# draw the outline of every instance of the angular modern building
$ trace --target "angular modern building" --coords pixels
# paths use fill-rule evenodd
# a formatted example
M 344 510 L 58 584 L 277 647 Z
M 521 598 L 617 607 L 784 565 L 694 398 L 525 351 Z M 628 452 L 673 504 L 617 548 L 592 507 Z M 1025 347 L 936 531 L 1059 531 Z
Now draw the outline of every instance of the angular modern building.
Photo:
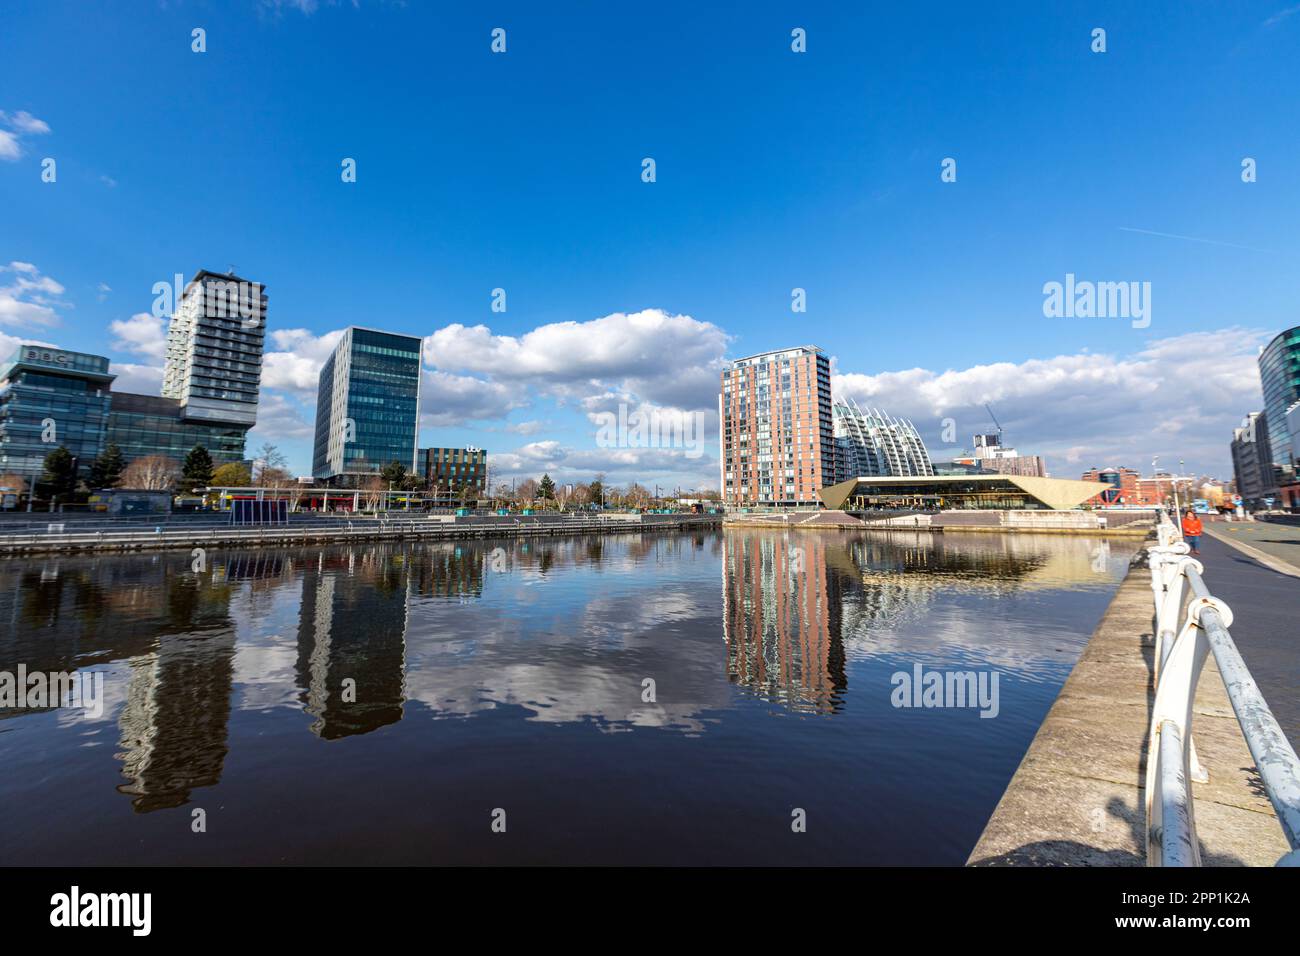
M 365 477 L 374 475 L 395 460 L 414 473 L 417 469 L 417 445 L 421 368 L 421 338 L 358 327 L 349 327 L 325 364 L 319 377 L 312 473 L 315 478 L 338 485 L 353 486 Z
M 934 469 L 928 452 L 918 432 L 910 421 L 894 419 L 874 408 L 864 412 L 853 400 L 833 402 L 832 414 L 835 449 L 834 484 L 860 476 L 910 475 L 925 476 L 934 474 Z
M 63 445 L 77 460 L 78 471 L 83 477 L 104 446 L 109 416 L 111 383 L 115 376 L 109 372 L 109 358 L 29 343 L 23 343 L 0 366 L 0 474 L 17 474 L 29 479 L 41 477 L 46 455 Z
M 1103 482 L 994 474 L 978 475 L 892 476 L 854 478 L 823 489 L 820 495 L 827 508 L 853 511 L 904 508 L 928 510 L 1069 510 L 1094 499 L 1108 487 Z
M 760 353 L 733 361 L 722 371 L 719 404 L 720 487 L 724 504 L 731 507 L 817 505 L 820 488 L 834 481 L 835 457 L 829 363 L 827 355 L 814 345 Z
M 183 419 L 216 421 L 254 426 L 256 418 L 266 319 L 266 296 L 263 286 L 230 274 L 219 274 L 200 269 L 185 288 L 170 322 L 167 339 L 162 396 L 179 401 Z
M 1287 422 L 1287 410 L 1300 399 L 1300 325 L 1278 334 L 1261 352 L 1258 361 L 1269 434 L 1272 463 L 1276 470 L 1277 479 L 1273 484 L 1292 484 L 1295 480 L 1297 469 L 1292 447 L 1292 437 Z

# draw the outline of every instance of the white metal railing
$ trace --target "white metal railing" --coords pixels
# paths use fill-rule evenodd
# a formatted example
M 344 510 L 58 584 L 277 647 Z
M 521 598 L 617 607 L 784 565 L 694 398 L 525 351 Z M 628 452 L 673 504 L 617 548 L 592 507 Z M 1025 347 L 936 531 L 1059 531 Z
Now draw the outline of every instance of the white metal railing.
M 1300 866 L 1300 762 L 1250 674 L 1228 631 L 1233 619 L 1230 607 L 1210 594 L 1202 578 L 1203 564 L 1188 556 L 1189 548 L 1167 515 L 1163 515 L 1157 528 L 1158 542 L 1149 551 L 1153 593 L 1156 611 L 1155 696 L 1148 740 L 1146 776 L 1147 861 L 1150 866 L 1199 866 L 1201 862 L 1195 822 L 1191 781 L 1208 781 L 1208 775 L 1196 759 L 1191 726 L 1196 689 L 1206 656 L 1212 652 L 1246 742 L 1291 850 L 1278 861 L 1279 866 Z

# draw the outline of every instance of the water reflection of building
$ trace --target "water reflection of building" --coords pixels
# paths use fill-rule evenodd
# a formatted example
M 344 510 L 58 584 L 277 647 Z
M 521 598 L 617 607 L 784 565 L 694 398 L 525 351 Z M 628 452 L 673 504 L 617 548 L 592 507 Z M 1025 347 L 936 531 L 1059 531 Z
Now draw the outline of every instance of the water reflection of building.
M 0 568 L 0 617 L 10 625 L 0 630 L 0 669 L 13 670 L 20 661 L 32 672 L 69 672 L 122 662 L 129 670 L 122 709 L 117 716 L 120 769 L 126 781 L 117 788 L 130 797 L 137 813 L 186 804 L 193 789 L 218 783 L 226 754 L 236 636 L 230 613 L 230 588 L 190 572 L 189 555 L 149 559 L 56 559 L 4 563 Z M 25 709 L 0 713 L 0 719 L 37 712 Z M 106 680 L 106 697 L 122 699 Z
M 130 672 L 124 705 L 118 719 L 121 771 L 128 781 L 117 789 L 133 797 L 132 804 L 138 813 L 180 806 L 188 802 L 192 789 L 218 784 L 227 751 L 236 631 L 229 614 L 230 589 L 215 587 L 193 574 L 168 573 L 164 582 L 167 626 L 156 635 L 156 648 L 129 660 Z
M 157 652 L 132 660 L 125 703 L 119 718 L 122 773 L 130 781 L 118 787 L 120 792 L 131 795 L 137 813 L 175 807 L 188 803 L 192 789 L 218 784 L 228 748 L 227 727 L 231 709 L 232 667 L 236 638 L 233 627 L 206 636 L 174 635 L 163 638 Z
M 834 711 L 846 682 L 845 660 L 896 655 L 969 656 L 1031 672 L 1044 660 L 1055 662 L 1059 645 L 1078 635 L 1058 636 L 1050 619 L 1032 634 L 1001 635 L 991 643 L 986 628 L 968 626 L 981 619 L 988 599 L 1053 600 L 1034 594 L 1109 587 L 1124 574 L 1133 543 L 1039 535 L 970 535 L 915 532 L 844 534 L 828 538 L 820 534 L 734 529 L 723 534 L 724 618 L 728 675 L 735 682 L 799 710 Z M 935 626 L 946 619 L 955 626 Z
M 846 684 L 843 649 L 840 635 L 841 581 L 829 572 L 823 539 L 813 534 L 794 539 L 782 534 L 731 534 L 726 537 L 723 554 L 724 584 L 724 636 L 727 646 L 727 669 L 731 680 L 796 709 L 817 712 L 835 711 Z
M 483 590 L 483 566 L 485 549 L 481 543 L 434 543 L 427 548 L 424 559 L 414 562 L 411 569 L 411 591 L 423 597 L 464 598 L 481 598 Z
M 303 566 L 299 626 L 297 671 L 301 702 L 314 719 L 310 729 L 325 740 L 363 734 L 401 720 L 404 698 L 405 640 L 411 577 L 406 554 L 383 548 L 322 552 L 316 563 Z

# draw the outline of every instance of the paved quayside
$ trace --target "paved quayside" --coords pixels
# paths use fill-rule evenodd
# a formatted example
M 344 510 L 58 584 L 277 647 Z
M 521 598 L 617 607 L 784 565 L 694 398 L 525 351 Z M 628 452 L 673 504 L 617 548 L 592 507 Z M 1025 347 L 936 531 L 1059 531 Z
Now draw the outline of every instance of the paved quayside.
M 1154 645 L 1153 606 L 1150 572 L 1144 564 L 1132 567 L 1046 718 L 968 860 L 968 865 L 1145 866 L 1144 774 L 1151 708 Z M 1192 784 L 1203 865 L 1273 865 L 1289 848 L 1266 795 L 1211 654 L 1198 685 L 1192 729 L 1196 749 L 1210 781 Z M 1266 589 L 1269 599 L 1294 622 L 1300 614 L 1300 588 L 1289 587 L 1294 581 L 1250 560 L 1238 567 L 1227 555 L 1241 556 L 1210 540 L 1203 549 L 1207 585 L 1236 611 L 1232 632 L 1249 668 L 1263 671 L 1257 678 L 1269 704 L 1281 703 L 1277 681 L 1260 679 L 1270 670 L 1265 661 L 1278 641 L 1293 639 L 1295 628 L 1278 629 L 1274 618 L 1261 616 L 1261 597 L 1243 598 L 1245 587 Z M 1277 717 L 1294 741 L 1296 726 L 1285 711 Z

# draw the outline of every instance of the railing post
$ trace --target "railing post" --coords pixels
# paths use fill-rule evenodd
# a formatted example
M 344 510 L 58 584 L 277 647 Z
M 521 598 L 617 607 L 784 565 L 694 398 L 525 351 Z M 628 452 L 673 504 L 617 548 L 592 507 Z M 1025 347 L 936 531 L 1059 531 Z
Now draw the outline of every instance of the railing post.
M 1185 625 L 1170 648 L 1155 695 L 1148 742 L 1145 790 L 1148 865 L 1199 865 L 1199 850 L 1196 844 L 1191 797 L 1191 723 L 1195 691 L 1208 650 L 1208 643 L 1193 614 L 1189 612 Z M 1163 848 L 1190 840 L 1191 854 L 1181 862 L 1163 861 Z M 1186 810 L 1173 819 L 1165 819 L 1164 810 L 1171 806 L 1182 807 L 1185 802 Z M 1178 745 L 1176 758 L 1170 748 L 1170 737 L 1176 738 Z M 1190 835 L 1178 832 L 1176 828 L 1191 825 Z M 1180 793 L 1165 792 L 1171 785 L 1180 788 Z M 1176 759 L 1176 767 L 1169 763 Z

